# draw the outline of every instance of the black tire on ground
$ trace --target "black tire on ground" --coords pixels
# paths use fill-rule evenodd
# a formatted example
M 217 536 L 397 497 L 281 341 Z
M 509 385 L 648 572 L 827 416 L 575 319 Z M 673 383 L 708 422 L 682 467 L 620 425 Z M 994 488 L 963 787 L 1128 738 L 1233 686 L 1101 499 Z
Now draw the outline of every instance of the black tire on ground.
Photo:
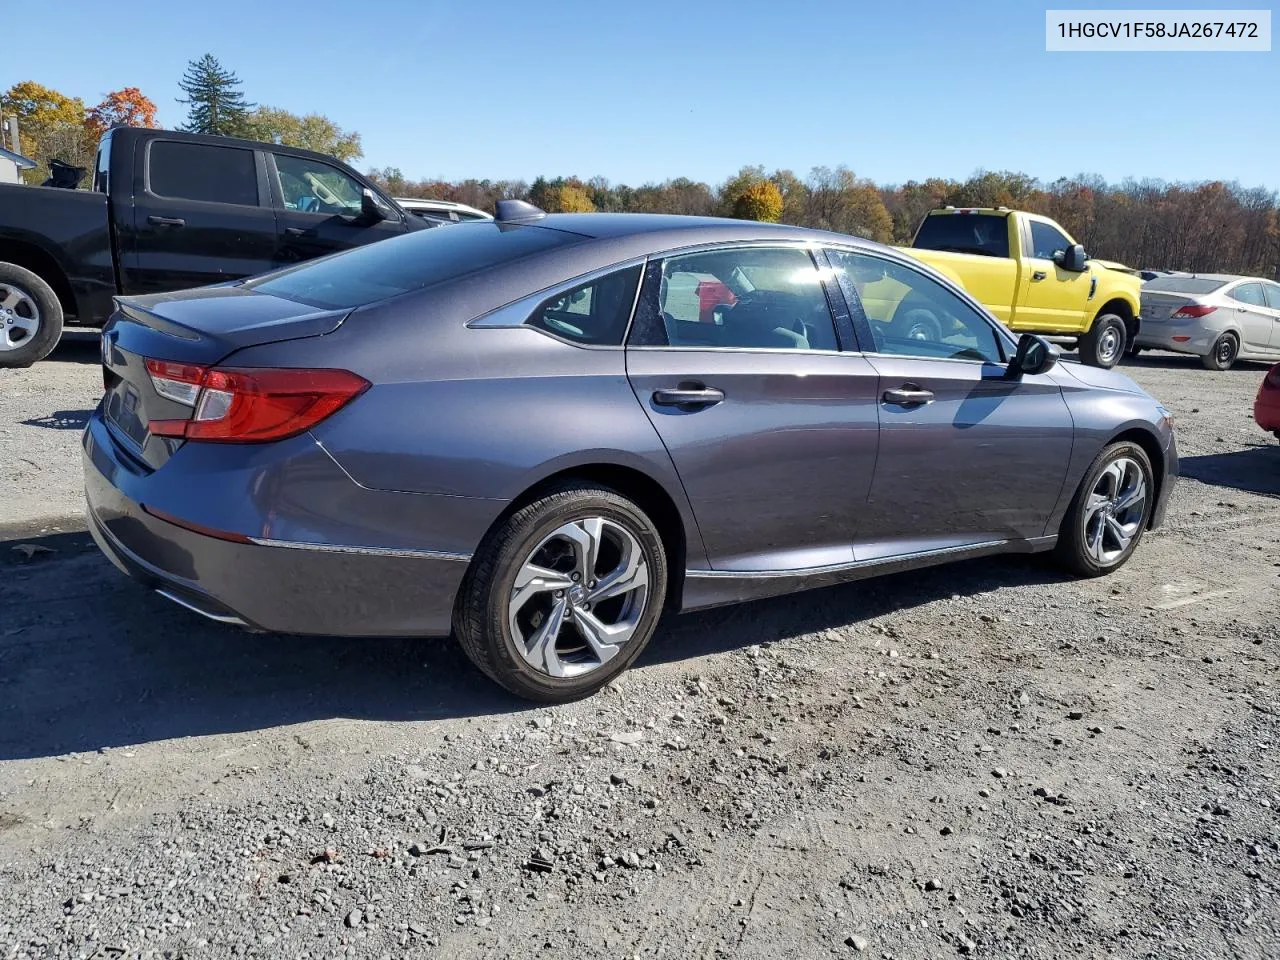
M 1081 362 L 1087 365 L 1109 369 L 1115 366 L 1125 352 L 1128 333 L 1122 317 L 1113 313 L 1099 314 L 1088 332 L 1079 338 L 1078 351 Z
M 524 698 L 547 703 L 569 702 L 590 695 L 620 674 L 640 655 L 653 633 L 665 603 L 668 578 L 667 558 L 662 539 L 652 520 L 633 502 L 612 489 L 579 482 L 570 482 L 555 488 L 513 513 L 488 533 L 473 558 L 458 595 L 454 613 L 454 632 L 466 656 L 486 675 L 511 692 Z M 555 677 L 531 664 L 519 650 L 508 619 L 509 602 L 517 574 L 539 544 L 563 525 L 589 518 L 599 518 L 622 527 L 640 546 L 647 567 L 648 592 L 633 633 L 614 657 L 579 677 Z
M 1228 332 L 1222 334 L 1214 344 L 1209 354 L 1200 358 L 1205 369 L 1215 371 L 1225 371 L 1233 365 L 1239 353 L 1239 341 L 1234 333 Z
M 1061 524 L 1054 558 L 1068 571 L 1081 577 L 1096 577 L 1110 573 L 1122 566 L 1134 553 L 1150 520 L 1156 497 L 1154 474 L 1149 458 L 1142 447 L 1133 442 L 1118 442 L 1105 447 L 1094 460 L 1080 484 Z M 1140 470 L 1146 493 L 1140 517 L 1128 518 L 1138 524 L 1127 546 L 1119 555 L 1100 560 L 1090 552 L 1087 542 L 1088 532 L 1093 526 L 1086 523 L 1090 497 L 1110 466 L 1122 460 L 1136 464 Z
M 52 288 L 38 275 L 15 264 L 0 262 L 0 368 L 16 368 L 27 367 L 44 358 L 54 349 L 60 339 L 64 318 L 61 304 Z M 13 322 L 34 319 L 38 322 L 34 332 L 27 333 Z M 4 348 L 10 340 L 16 341 L 14 347 Z M 26 333 L 19 338 L 14 331 Z

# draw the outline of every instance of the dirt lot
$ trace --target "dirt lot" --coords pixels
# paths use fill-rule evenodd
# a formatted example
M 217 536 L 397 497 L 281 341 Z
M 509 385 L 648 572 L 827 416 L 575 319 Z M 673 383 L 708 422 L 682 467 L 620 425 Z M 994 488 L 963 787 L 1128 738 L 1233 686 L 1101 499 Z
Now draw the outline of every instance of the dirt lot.
M 488 685 L 449 643 L 256 637 L 201 621 L 117 575 L 70 518 L 79 510 L 78 428 L 98 394 L 93 343 L 66 344 L 52 360 L 23 373 L 0 372 L 0 659 L 0 957 L 856 957 L 1275 957 L 1280 955 L 1280 625 L 1280 446 L 1255 429 L 1248 413 L 1263 367 L 1208 374 L 1193 360 L 1146 356 L 1127 370 L 1175 411 L 1184 461 L 1169 521 L 1115 577 L 1091 582 L 1065 581 L 1047 564 L 1019 559 L 979 561 L 667 621 L 638 667 L 588 703 L 534 710 Z

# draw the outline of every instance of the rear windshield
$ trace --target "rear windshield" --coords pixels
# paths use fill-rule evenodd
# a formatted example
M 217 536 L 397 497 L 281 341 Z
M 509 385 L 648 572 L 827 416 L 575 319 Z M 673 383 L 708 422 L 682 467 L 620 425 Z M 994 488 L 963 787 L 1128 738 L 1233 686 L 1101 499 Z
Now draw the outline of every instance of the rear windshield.
M 424 230 L 359 247 L 246 282 L 245 286 L 257 291 L 327 309 L 353 308 L 403 294 L 546 250 L 579 242 L 585 238 L 575 234 L 533 226 L 500 225 L 494 222 L 460 223 L 447 230 Z
M 1168 276 L 1154 278 L 1145 282 L 1143 286 L 1143 291 L 1173 292 L 1191 294 L 1205 294 L 1224 286 L 1227 280 L 1190 277 Z
M 1005 258 L 1009 256 L 1008 224 L 1006 216 L 990 214 L 940 214 L 927 216 L 921 226 L 913 244 L 914 248 L 956 252 Z

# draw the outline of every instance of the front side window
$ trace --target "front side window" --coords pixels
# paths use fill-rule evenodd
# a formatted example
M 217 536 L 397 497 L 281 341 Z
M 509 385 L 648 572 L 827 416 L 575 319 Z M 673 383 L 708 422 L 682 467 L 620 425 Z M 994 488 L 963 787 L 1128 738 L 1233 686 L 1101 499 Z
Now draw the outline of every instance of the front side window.
M 719 250 L 666 258 L 648 281 L 657 287 L 642 298 L 642 305 L 649 315 L 638 327 L 638 344 L 704 348 L 838 350 L 833 320 L 818 271 L 809 251 L 792 247 L 727 247 Z
M 1272 309 L 1280 310 L 1280 285 L 1268 283 L 1264 285 L 1264 292 L 1267 306 Z
M 1000 340 L 992 324 L 976 310 L 931 277 L 896 262 L 857 252 L 830 249 L 828 256 L 850 304 L 859 303 L 870 327 L 876 353 L 936 359 L 959 359 L 995 363 L 1004 362 Z
M 151 193 L 161 197 L 252 206 L 257 206 L 259 202 L 257 177 L 253 150 L 197 143 L 156 140 L 150 144 L 148 164 L 148 186 Z
M 593 345 L 618 345 L 622 343 L 633 306 L 642 266 L 638 264 L 605 275 L 563 293 L 559 293 L 540 304 L 525 324 L 575 342 Z
M 1031 219 L 1030 225 L 1032 244 L 1033 249 L 1032 256 L 1037 259 L 1053 260 L 1056 253 L 1064 252 L 1070 244 L 1066 237 L 1057 229 L 1049 224 Z
M 1244 283 L 1230 291 L 1228 295 L 1233 299 L 1241 303 L 1254 306 L 1266 306 L 1261 283 Z
M 285 208 L 297 212 L 353 216 L 360 213 L 362 202 L 362 186 L 350 176 L 334 167 L 318 161 L 286 155 L 276 154 L 274 158 L 279 177 Z

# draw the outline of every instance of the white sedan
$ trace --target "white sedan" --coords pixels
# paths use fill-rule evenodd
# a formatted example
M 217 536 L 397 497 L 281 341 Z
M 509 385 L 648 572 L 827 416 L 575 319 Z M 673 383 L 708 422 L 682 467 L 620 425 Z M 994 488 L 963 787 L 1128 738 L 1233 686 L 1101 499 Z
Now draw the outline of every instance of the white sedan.
M 1280 284 L 1261 278 L 1216 274 L 1182 274 L 1156 277 L 1146 282 L 1141 291 L 1141 327 L 1135 342 L 1136 348 L 1152 348 L 1197 355 L 1208 370 L 1226 370 L 1238 359 L 1267 361 L 1280 359 Z

